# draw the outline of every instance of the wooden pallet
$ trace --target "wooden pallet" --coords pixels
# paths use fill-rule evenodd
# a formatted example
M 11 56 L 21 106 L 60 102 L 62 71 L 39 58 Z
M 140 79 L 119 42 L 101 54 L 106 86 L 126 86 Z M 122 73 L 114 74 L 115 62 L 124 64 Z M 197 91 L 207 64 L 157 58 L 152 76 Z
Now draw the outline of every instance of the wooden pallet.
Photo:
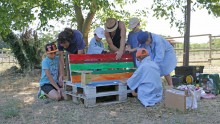
M 74 84 L 70 82 L 66 82 L 65 85 L 65 94 L 66 94 L 68 99 L 72 99 L 73 102 L 77 104 L 81 103 L 82 102 L 85 106 L 86 107 L 93 107 L 99 105 L 107 105 L 117 103 L 125 102 L 127 99 L 127 94 L 132 92 L 127 88 L 127 84 L 123 83 L 122 83 L 118 80 L 109 80 L 107 81 L 91 82 L 91 83 L 84 85 L 86 86 L 81 86 L 81 83 L 78 83 Z

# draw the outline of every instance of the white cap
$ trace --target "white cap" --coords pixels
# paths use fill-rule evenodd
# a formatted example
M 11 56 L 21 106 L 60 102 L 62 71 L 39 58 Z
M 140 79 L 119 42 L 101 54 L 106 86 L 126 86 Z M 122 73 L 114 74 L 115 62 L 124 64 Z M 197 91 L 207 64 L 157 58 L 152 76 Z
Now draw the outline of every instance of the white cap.
M 100 27 L 97 27 L 94 32 L 94 34 L 95 34 L 100 38 L 105 38 L 104 31 L 104 29 Z

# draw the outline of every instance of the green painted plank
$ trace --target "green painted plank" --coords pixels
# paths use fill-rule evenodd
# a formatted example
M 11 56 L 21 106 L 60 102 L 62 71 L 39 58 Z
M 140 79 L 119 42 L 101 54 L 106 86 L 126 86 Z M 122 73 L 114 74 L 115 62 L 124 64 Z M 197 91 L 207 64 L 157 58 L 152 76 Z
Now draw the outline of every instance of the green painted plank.
M 124 70 L 95 70 L 91 73 L 94 74 L 108 74 L 121 73 L 129 72 L 133 72 L 136 70 L 134 69 L 128 69 Z M 72 72 L 72 75 L 81 75 L 81 73 L 76 72 Z
M 133 68 L 134 66 L 133 62 L 118 62 L 114 63 L 110 62 L 112 63 L 96 63 L 80 64 L 70 64 L 70 69 L 71 71 L 78 70 L 86 70 L 99 69 L 103 69 L 118 68 Z

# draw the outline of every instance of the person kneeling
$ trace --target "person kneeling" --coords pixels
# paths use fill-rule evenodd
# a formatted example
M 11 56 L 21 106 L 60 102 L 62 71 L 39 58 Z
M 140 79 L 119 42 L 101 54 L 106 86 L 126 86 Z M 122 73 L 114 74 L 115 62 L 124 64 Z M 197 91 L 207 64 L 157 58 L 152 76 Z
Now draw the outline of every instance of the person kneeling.
M 138 98 L 145 107 L 152 106 L 161 101 L 162 99 L 162 92 L 163 94 L 162 84 L 160 76 L 160 70 L 158 66 L 155 62 L 151 61 L 151 59 L 149 56 L 148 51 L 144 48 L 140 48 L 142 49 L 137 50 L 136 57 L 139 62 L 140 60 L 140 64 L 136 71 L 133 74 L 127 81 L 127 84 L 131 90 L 133 90 L 133 95 L 136 95 L 135 91 L 134 90 L 137 89 L 137 95 Z
M 63 84 L 62 83 L 61 81 L 60 84 L 58 80 L 59 64 L 59 57 L 55 55 L 58 50 L 55 44 L 54 43 L 50 43 L 45 46 L 45 47 L 47 55 L 46 58 L 43 59 L 42 64 L 42 69 L 41 78 L 39 84 L 40 82 L 40 87 L 42 91 L 46 94 L 46 96 L 52 99 L 57 101 L 61 100 L 62 96 L 62 92 L 61 88 Z

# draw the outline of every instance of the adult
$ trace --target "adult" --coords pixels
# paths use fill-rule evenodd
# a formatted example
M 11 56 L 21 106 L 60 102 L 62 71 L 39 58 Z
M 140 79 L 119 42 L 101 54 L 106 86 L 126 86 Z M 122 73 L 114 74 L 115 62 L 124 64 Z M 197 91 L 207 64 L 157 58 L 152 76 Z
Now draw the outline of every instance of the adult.
M 105 50 L 104 52 L 104 45 L 102 41 L 101 42 L 102 38 L 105 38 L 104 31 L 104 29 L 100 27 L 97 27 L 94 32 L 94 36 L 90 41 L 88 48 L 87 54 L 100 54 L 106 52 Z
M 128 37 L 126 51 L 128 51 L 132 53 L 134 64 L 135 62 L 135 67 L 137 67 L 136 62 L 136 52 L 139 45 L 137 38 L 138 33 L 143 31 L 140 29 L 140 20 L 137 18 L 132 18 L 129 20 L 129 24 L 128 28 L 131 29 L 131 30 L 128 35 Z
M 146 48 L 149 52 L 149 54 L 151 58 L 160 68 L 160 75 L 165 77 L 166 81 L 167 81 L 168 85 L 173 86 L 172 79 L 170 75 L 170 74 L 174 69 L 176 67 L 177 61 L 176 55 L 173 47 L 170 43 L 161 36 L 156 34 L 151 33 L 146 31 L 147 32 L 142 32 L 138 33 L 137 39 L 141 45 L 140 47 L 142 47 Z
M 73 30 L 69 28 L 65 28 L 61 33 L 59 33 L 57 41 L 58 41 L 58 47 L 60 59 L 59 58 L 60 64 L 60 72 L 59 81 L 63 81 L 64 75 L 64 50 L 68 51 L 67 52 L 67 53 L 72 54 L 84 54 L 85 44 L 85 40 L 84 42 L 83 36 L 81 32 L 77 30 Z M 68 64 L 66 65 L 67 69 L 68 69 Z
M 140 61 L 140 65 L 130 78 L 127 80 L 127 84 L 131 90 L 133 90 L 132 94 L 135 96 L 134 90 L 137 89 L 137 96 L 138 98 L 145 107 L 154 105 L 162 100 L 163 89 L 162 88 L 162 83 L 160 77 L 160 69 L 156 63 L 152 61 L 150 57 L 147 56 L 149 56 L 148 51 L 144 48 L 140 48 L 136 53 L 137 60 Z
M 106 20 L 105 27 L 105 34 L 106 40 L 108 44 L 110 51 L 111 52 L 115 52 L 116 54 L 116 59 L 120 59 L 124 52 L 125 48 L 126 32 L 126 30 L 124 22 L 116 20 L 115 18 L 109 18 Z

